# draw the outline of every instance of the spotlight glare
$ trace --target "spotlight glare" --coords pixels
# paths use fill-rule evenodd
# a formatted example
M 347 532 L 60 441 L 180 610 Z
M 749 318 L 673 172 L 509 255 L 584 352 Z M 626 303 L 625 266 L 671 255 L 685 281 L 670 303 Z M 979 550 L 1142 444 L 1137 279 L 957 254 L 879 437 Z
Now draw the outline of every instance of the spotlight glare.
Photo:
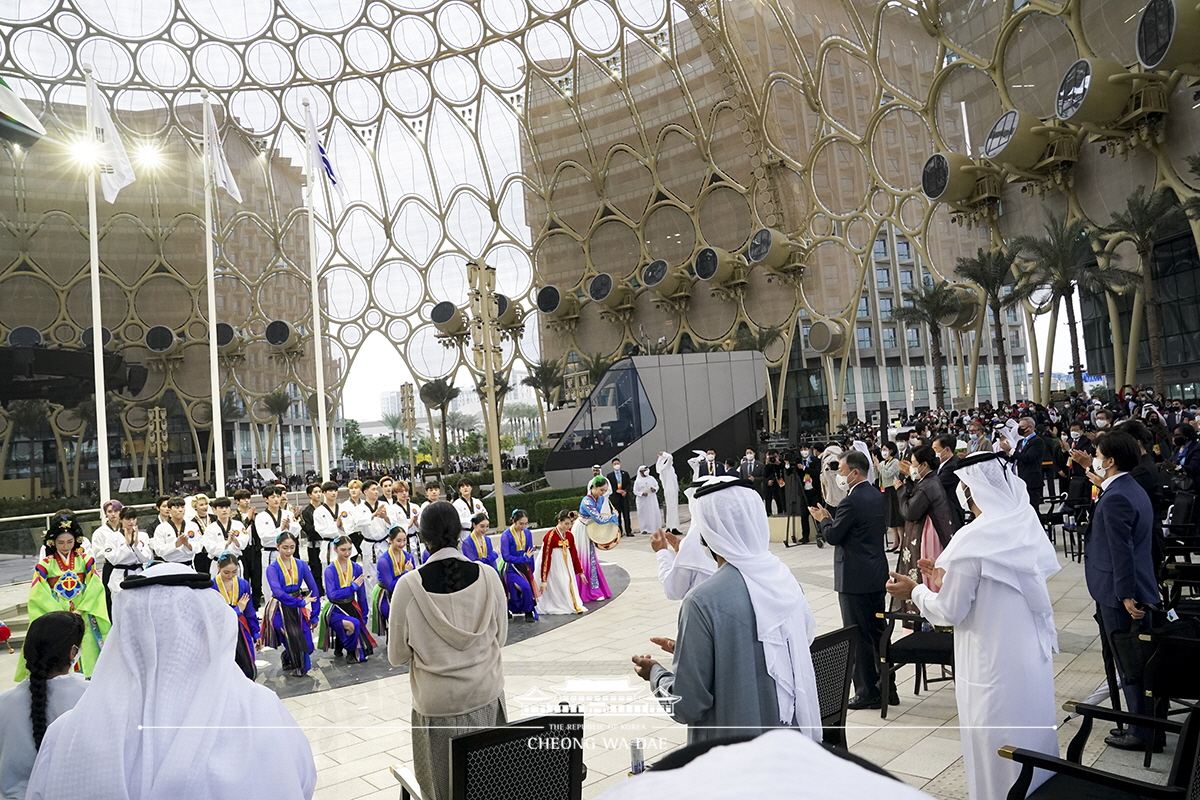
M 97 165 L 99 160 L 98 155 L 98 147 L 96 142 L 89 138 L 83 138 L 72 143 L 70 147 L 70 153 L 73 159 L 79 164 L 86 167 L 93 167 Z
M 162 149 L 155 145 L 146 144 L 140 147 L 137 152 L 136 157 L 140 166 L 152 169 L 156 168 L 162 164 L 163 160 Z

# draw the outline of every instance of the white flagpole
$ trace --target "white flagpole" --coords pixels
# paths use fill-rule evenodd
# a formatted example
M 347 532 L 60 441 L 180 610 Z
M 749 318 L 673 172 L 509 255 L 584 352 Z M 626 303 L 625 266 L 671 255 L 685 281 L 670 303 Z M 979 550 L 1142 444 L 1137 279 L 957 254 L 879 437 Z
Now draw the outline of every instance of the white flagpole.
M 89 226 L 90 273 L 93 363 L 94 369 L 98 471 L 98 488 L 101 507 L 111 498 L 103 356 L 104 348 L 101 308 L 96 187 L 98 145 L 92 111 L 93 81 L 91 65 L 84 65 L 88 101 L 86 105 L 86 125 L 93 158 L 88 165 L 87 193 Z
M 208 90 L 201 90 L 204 124 L 204 143 L 203 154 L 206 244 L 205 249 L 207 302 L 212 430 L 211 435 L 213 453 L 215 496 L 220 497 L 225 495 L 225 455 L 223 445 L 219 364 L 218 360 L 216 306 L 215 297 L 215 235 L 213 229 L 213 156 L 210 143 L 217 132 L 210 130 L 210 114 L 208 106 Z
M 320 179 L 318 170 L 323 170 L 322 166 L 314 163 L 313 155 L 318 144 L 310 140 L 307 144 L 308 178 L 306 192 L 306 201 L 308 210 L 311 302 L 312 307 L 313 343 L 315 355 L 317 406 L 317 440 L 316 453 L 318 461 L 315 469 L 320 480 L 328 480 L 330 459 L 328 447 L 327 422 L 323 348 L 323 330 L 321 310 L 319 304 L 319 276 L 314 197 L 315 184 Z M 306 97 L 302 102 L 305 111 L 306 133 L 315 129 L 311 122 L 309 102 Z

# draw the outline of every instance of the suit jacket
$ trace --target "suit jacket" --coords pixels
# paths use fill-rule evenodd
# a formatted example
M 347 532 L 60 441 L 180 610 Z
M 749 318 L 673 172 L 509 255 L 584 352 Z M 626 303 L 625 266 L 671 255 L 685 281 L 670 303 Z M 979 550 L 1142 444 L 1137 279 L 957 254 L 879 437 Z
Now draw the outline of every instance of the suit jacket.
M 1149 497 L 1133 478 L 1126 474 L 1117 476 L 1101 494 L 1093 515 L 1084 554 L 1085 579 L 1091 597 L 1099 604 L 1110 607 L 1120 607 L 1124 598 L 1132 598 L 1144 604 L 1157 604 L 1160 598 L 1155 578 L 1152 545 L 1154 514 Z
M 942 485 L 952 515 L 958 527 L 963 526 L 965 510 L 960 505 L 956 491 L 959 480 L 953 471 L 960 466 L 961 461 L 957 455 L 953 455 L 942 464 L 937 474 L 937 478 Z
M 737 470 L 738 476 L 743 479 L 753 479 L 754 488 L 761 493 L 764 487 L 764 463 L 756 459 L 752 463 L 743 461 L 739 465 Z
M 906 522 L 905 526 L 907 541 L 920 541 L 925 518 L 930 517 L 943 547 L 949 544 L 952 536 L 959 528 L 954 518 L 940 481 L 933 475 L 928 475 L 923 479 L 918 481 L 910 479 L 904 481 L 897 493 L 900 512 Z
M 625 508 L 628 500 L 633 490 L 633 479 L 631 475 L 628 471 L 622 470 L 621 481 L 618 485 L 616 473 L 615 471 L 609 473 L 605 476 L 612 488 L 610 499 L 614 507 L 620 510 Z M 622 495 L 618 493 L 617 489 L 625 489 L 627 495 Z
M 1034 434 L 1032 437 L 1017 445 L 1012 451 L 1012 457 L 1016 464 L 1017 475 L 1025 482 L 1029 490 L 1041 493 L 1043 484 L 1042 462 L 1047 459 L 1047 445 L 1040 435 Z
M 724 474 L 724 470 L 723 466 L 720 462 L 714 461 L 711 468 L 706 458 L 699 461 L 699 477 L 720 476 Z
M 820 526 L 821 534 L 834 548 L 834 590 L 839 593 L 860 594 L 884 591 L 884 586 L 888 578 L 888 567 L 884 549 L 887 524 L 885 495 L 865 480 L 854 487 L 835 509 L 832 517 L 822 520 Z

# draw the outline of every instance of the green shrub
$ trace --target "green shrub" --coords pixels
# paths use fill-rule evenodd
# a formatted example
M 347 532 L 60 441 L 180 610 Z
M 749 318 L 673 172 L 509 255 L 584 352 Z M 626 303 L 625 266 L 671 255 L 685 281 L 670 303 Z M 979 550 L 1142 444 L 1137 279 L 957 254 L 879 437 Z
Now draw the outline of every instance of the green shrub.
M 574 495 L 543 500 L 534 505 L 534 514 L 537 518 L 539 527 L 548 527 L 554 524 L 558 514 L 562 510 L 577 510 L 583 498 L 582 490 L 575 490 Z

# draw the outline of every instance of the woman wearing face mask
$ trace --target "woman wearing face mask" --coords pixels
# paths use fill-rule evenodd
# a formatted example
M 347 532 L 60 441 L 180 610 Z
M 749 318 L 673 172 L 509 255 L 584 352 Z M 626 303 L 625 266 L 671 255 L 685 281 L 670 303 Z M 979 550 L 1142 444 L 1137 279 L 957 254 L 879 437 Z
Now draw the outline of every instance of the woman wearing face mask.
M 53 611 L 34 619 L 29 626 L 21 657 L 29 677 L 0 695 L 0 798 L 25 798 L 29 778 L 44 735 L 50 723 L 75 706 L 88 684 L 82 673 L 74 670 L 85 634 L 85 624 L 82 616 L 66 611 Z
M 1174 452 L 1171 460 L 1179 471 L 1191 479 L 1193 492 L 1200 484 L 1200 443 L 1195 429 L 1186 422 L 1176 426 L 1173 433 Z
M 950 541 L 957 528 L 944 488 L 935 475 L 939 461 L 932 446 L 919 446 L 912 451 L 911 460 L 900 463 L 900 471 L 906 479 L 896 481 L 899 510 L 905 522 L 896 572 L 906 575 L 914 580 L 921 580 L 917 562 L 922 558 L 934 560 Z M 908 611 L 915 614 L 911 603 Z
M 900 513 L 896 484 L 900 476 L 900 463 L 896 456 L 896 446 L 890 442 L 884 442 L 880 449 L 880 457 L 875 460 L 875 469 L 879 479 L 879 483 L 885 494 L 885 515 L 890 537 L 888 552 L 899 553 L 901 538 L 903 533 L 904 519 Z

